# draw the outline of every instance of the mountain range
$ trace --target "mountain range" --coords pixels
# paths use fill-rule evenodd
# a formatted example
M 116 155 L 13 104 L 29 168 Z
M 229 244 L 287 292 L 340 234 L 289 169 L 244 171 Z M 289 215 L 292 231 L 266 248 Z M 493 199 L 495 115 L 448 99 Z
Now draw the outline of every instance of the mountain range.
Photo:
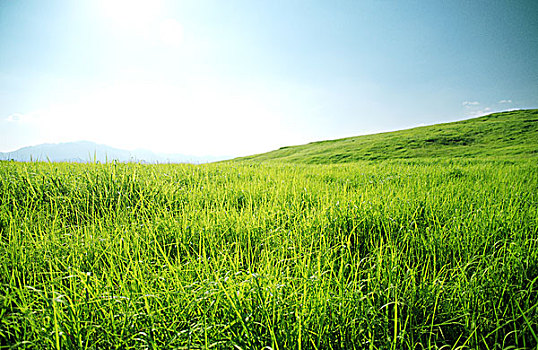
M 142 149 L 131 151 L 112 147 L 87 141 L 79 141 L 75 142 L 59 143 L 55 144 L 47 143 L 34 146 L 24 147 L 12 152 L 0 152 L 0 160 L 31 161 L 74 162 L 109 162 L 113 161 L 128 162 L 157 163 L 203 163 L 227 159 L 224 157 L 210 157 L 212 156 L 201 157 L 178 154 L 169 154 L 155 153 L 151 151 Z

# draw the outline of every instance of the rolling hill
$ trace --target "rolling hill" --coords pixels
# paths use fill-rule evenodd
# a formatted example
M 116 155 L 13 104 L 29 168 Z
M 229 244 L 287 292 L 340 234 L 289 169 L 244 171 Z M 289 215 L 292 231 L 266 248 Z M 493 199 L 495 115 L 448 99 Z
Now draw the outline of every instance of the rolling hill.
M 538 109 L 533 110 L 520 110 L 496 113 L 481 117 L 460 121 L 433 125 L 397 131 L 332 140 L 315 142 L 303 145 L 285 147 L 266 153 L 235 159 L 243 161 L 273 161 L 323 164 L 328 163 L 341 163 L 365 160 L 402 159 L 410 158 L 451 157 L 538 157 Z

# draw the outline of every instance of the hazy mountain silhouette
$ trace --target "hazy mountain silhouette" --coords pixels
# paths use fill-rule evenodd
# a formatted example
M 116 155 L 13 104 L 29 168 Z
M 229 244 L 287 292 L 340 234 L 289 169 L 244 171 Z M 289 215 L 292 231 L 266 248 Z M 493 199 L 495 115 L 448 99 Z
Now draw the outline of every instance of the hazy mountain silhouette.
M 72 142 L 52 144 L 48 143 L 34 146 L 24 147 L 12 152 L 0 152 L 0 160 L 31 161 L 74 162 L 109 162 L 113 161 L 128 162 L 159 163 L 202 163 L 216 161 L 226 159 L 226 157 L 202 157 L 179 154 L 162 154 L 143 149 L 131 151 L 116 148 L 87 141 L 80 141 L 76 142 Z

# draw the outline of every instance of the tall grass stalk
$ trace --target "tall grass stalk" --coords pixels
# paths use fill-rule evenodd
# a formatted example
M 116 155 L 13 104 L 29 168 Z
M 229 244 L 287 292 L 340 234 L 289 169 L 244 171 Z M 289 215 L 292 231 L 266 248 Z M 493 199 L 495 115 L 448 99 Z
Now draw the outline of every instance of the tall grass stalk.
M 428 160 L 365 162 L 342 165 L 302 165 L 230 163 L 199 165 L 0 163 L 0 344 L 2 348 L 56 348 L 60 349 L 129 348 L 356 349 L 449 348 L 456 349 L 535 348 L 538 344 L 538 167 L 532 161 Z

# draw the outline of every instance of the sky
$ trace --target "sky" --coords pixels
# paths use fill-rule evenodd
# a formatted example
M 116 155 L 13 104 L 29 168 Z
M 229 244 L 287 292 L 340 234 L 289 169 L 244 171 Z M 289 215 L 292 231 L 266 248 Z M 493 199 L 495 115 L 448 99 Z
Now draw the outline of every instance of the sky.
M 87 140 L 129 150 L 138 149 L 203 156 L 240 156 L 264 152 L 285 146 L 465 119 L 498 111 L 538 107 L 538 1 L 315 1 L 199 0 L 193 1 L 139 0 L 22 0 L 18 1 L 0 0 L 0 151 L 11 151 L 30 145 Z

